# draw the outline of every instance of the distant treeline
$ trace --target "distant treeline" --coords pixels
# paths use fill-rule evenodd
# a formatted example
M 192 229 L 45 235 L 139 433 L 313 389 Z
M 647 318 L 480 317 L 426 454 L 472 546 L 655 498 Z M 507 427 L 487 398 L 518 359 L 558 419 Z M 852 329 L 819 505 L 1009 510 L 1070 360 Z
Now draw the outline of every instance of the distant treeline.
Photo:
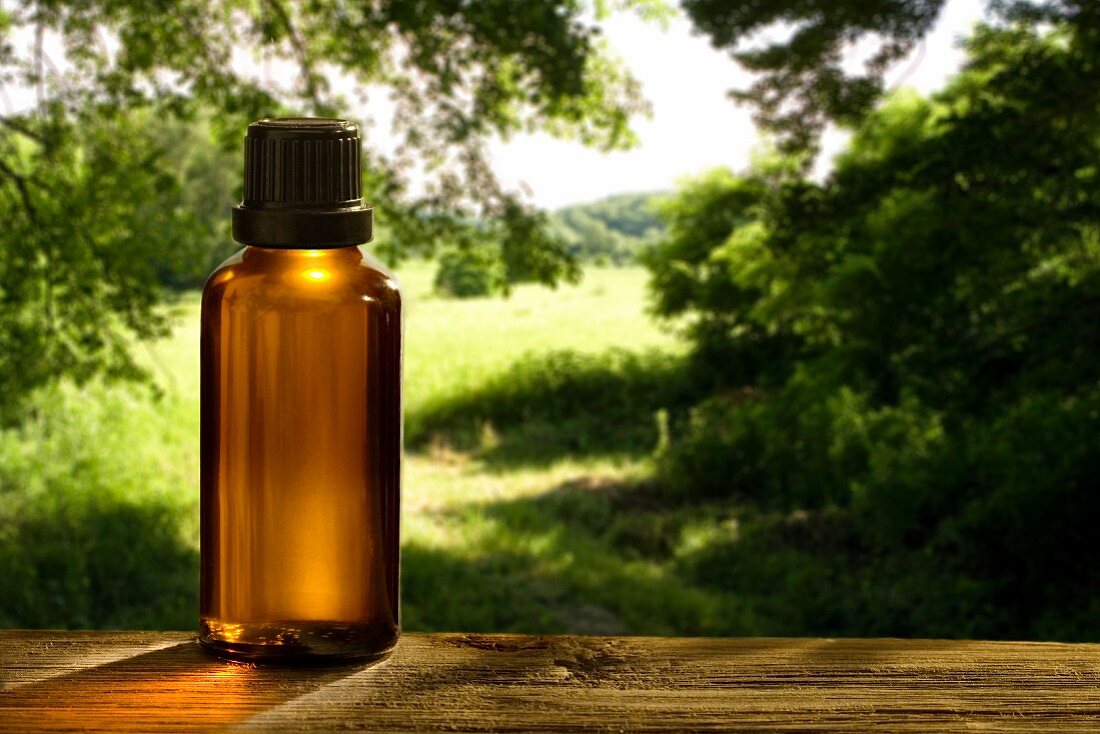
M 573 260 L 573 277 L 577 276 L 576 264 L 623 265 L 637 262 L 643 250 L 657 242 L 664 232 L 664 226 L 659 216 L 658 203 L 665 195 L 652 192 L 616 194 L 596 201 L 565 207 L 549 214 L 542 229 L 544 252 L 547 257 L 562 257 Z M 479 297 L 507 291 L 509 284 L 533 279 L 514 269 L 510 269 L 499 248 L 493 247 L 491 237 L 483 241 L 461 245 L 447 244 L 436 255 L 439 265 L 435 281 L 435 291 L 449 297 Z M 479 225 L 487 230 L 487 222 Z
M 551 225 L 553 233 L 565 241 L 568 252 L 580 261 L 619 265 L 634 262 L 641 248 L 659 237 L 665 231 L 655 209 L 655 204 L 663 195 L 658 192 L 616 194 L 593 202 L 564 207 L 551 214 Z

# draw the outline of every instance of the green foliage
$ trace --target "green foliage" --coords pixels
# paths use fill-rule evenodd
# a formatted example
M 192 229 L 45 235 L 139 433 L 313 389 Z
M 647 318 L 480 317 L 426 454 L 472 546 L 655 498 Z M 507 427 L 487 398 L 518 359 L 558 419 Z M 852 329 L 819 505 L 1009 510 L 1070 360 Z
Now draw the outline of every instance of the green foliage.
M 433 401 L 407 423 L 407 436 L 410 446 L 420 447 L 431 441 L 447 443 L 463 450 L 480 449 L 479 458 L 506 463 L 518 459 L 547 461 L 563 456 L 623 452 L 643 455 L 653 449 L 660 437 L 658 412 L 681 409 L 690 403 L 693 389 L 681 360 L 656 350 L 640 353 L 616 349 L 592 355 L 565 349 L 540 355 L 526 355 L 476 389 Z
M 905 56 L 933 26 L 944 0 L 923 0 L 901 3 L 885 0 L 831 4 L 826 9 L 812 0 L 772 0 L 755 3 L 732 3 L 721 0 L 685 0 L 684 7 L 698 29 L 709 35 L 715 47 L 729 49 L 744 68 L 760 74 L 749 90 L 734 91 L 735 98 L 755 105 L 758 122 L 766 129 L 779 134 L 788 151 L 811 148 L 827 122 L 856 123 L 869 112 L 883 89 L 883 75 L 893 62 Z M 842 65 L 846 48 L 857 39 L 875 45 L 861 72 L 849 76 Z M 747 45 L 745 39 L 766 29 L 765 44 Z M 786 23 L 792 28 L 783 40 L 776 39 L 775 24 Z
M 1085 561 L 1095 507 L 1097 459 L 1089 438 L 1100 375 L 1100 346 L 1089 335 L 1100 313 L 1100 252 L 1095 217 L 1100 205 L 1095 163 L 1100 155 L 1100 90 L 1091 80 L 1097 38 L 1090 29 L 1065 25 L 1045 33 L 1030 28 L 982 29 L 968 44 L 971 59 L 965 72 L 931 100 L 898 93 L 862 123 L 829 180 L 819 186 L 800 177 L 798 161 L 763 158 L 743 177 L 719 171 L 690 184 L 667 206 L 668 236 L 648 254 L 657 314 L 686 320 L 694 345 L 693 368 L 717 393 L 674 427 L 659 462 L 664 484 L 675 497 L 735 500 L 782 513 L 810 511 L 843 517 L 855 533 L 853 559 L 873 557 L 875 573 L 891 579 L 908 612 L 874 594 L 858 590 L 868 577 L 837 564 L 832 582 L 854 589 L 849 609 L 832 609 L 834 629 L 895 634 L 1089 637 L 1097 624 L 1071 610 L 1096 607 L 1100 592 Z M 943 592 L 926 595 L 933 578 Z
M 11 429 L 0 435 L 0 576 L 6 580 L 0 609 L 0 626 L 63 628 L 191 628 L 197 603 L 197 507 L 171 462 L 173 451 L 147 432 L 160 427 L 146 390 L 129 394 L 93 387 L 88 388 L 98 399 L 84 404 L 79 412 L 67 408 L 76 392 L 68 388 L 41 393 L 36 397 L 34 419 L 19 429 Z
M 570 255 L 579 260 L 604 264 L 621 265 L 634 262 L 642 249 L 661 234 L 662 226 L 655 209 L 656 194 L 632 193 L 612 196 L 594 202 L 566 207 L 552 214 L 552 224 L 563 240 Z
M 5 224 L 0 237 L 0 423 L 17 420 L 21 399 L 35 388 L 66 374 L 81 382 L 101 373 L 114 378 L 140 375 L 128 349 L 131 334 L 146 338 L 165 333 L 165 315 L 153 309 L 162 296 L 158 275 L 174 263 L 209 257 L 202 249 L 224 232 L 224 228 L 184 208 L 187 200 L 180 178 L 169 170 L 178 165 L 186 167 L 186 142 L 178 150 L 162 133 L 180 129 L 160 126 L 158 109 L 150 107 L 120 115 L 103 108 L 76 124 L 36 124 L 38 132 L 0 139 L 0 172 L 0 214 Z
M 945 0 L 862 0 L 858 2 L 823 3 L 818 0 L 770 0 L 742 4 L 725 0 L 686 0 L 682 5 L 697 29 L 709 36 L 714 47 L 727 50 L 744 68 L 758 75 L 749 89 L 733 90 L 733 98 L 750 103 L 756 110 L 756 122 L 776 136 L 785 152 L 816 150 L 819 135 L 829 121 L 852 127 L 861 123 L 884 92 L 884 78 L 893 63 L 907 55 L 934 26 Z M 1072 26 L 1087 34 L 1095 34 L 1099 26 L 1096 8 L 1091 2 L 1039 0 L 988 0 L 986 11 L 991 20 L 1039 27 L 1043 24 Z M 855 46 L 868 50 L 859 72 L 845 67 L 846 55 Z
M 127 350 L 127 334 L 145 337 L 164 332 L 155 309 L 161 286 L 192 287 L 226 254 L 228 211 L 238 192 L 240 134 L 248 120 L 280 114 L 335 114 L 349 103 L 331 90 L 326 73 L 339 75 L 360 93 L 372 84 L 388 90 L 396 104 L 393 132 L 401 139 L 400 154 L 386 157 L 367 140 L 364 159 L 365 195 L 379 210 L 389 260 L 475 239 L 498 250 L 509 282 L 568 280 L 577 276 L 576 264 L 548 230 L 546 215 L 533 211 L 494 179 L 484 151 L 489 138 L 540 129 L 606 150 L 628 147 L 635 141 L 628 122 L 646 109 L 635 82 L 598 39 L 598 30 L 577 2 L 552 0 L 515 4 L 491 0 L 461 3 L 266 2 L 252 5 L 220 0 L 190 0 L 171 8 L 140 2 L 24 2 L 7 5 L 0 15 L 0 76 L 35 94 L 37 105 L 0 118 L 0 422 L 17 421 L 25 395 L 55 377 L 134 377 L 140 374 Z M 298 71 L 284 88 L 233 71 L 232 52 L 249 53 Z M 413 169 L 428 173 L 428 190 L 412 194 L 405 175 Z M 50 59 L 44 50 L 49 36 L 59 40 L 65 59 Z M 660 3 L 626 3 L 645 15 L 654 15 Z M 28 47 L 13 40 L 21 36 L 35 39 Z
M 544 214 L 532 215 L 519 210 L 503 213 L 497 222 L 462 223 L 452 230 L 444 226 L 445 238 L 457 244 L 442 248 L 435 288 L 439 294 L 461 297 L 483 296 L 502 291 L 508 293 L 513 284 L 525 282 L 553 283 L 557 280 L 576 283 L 580 272 L 576 263 L 590 262 L 600 265 L 624 265 L 634 262 L 640 250 L 662 230 L 653 205 L 655 194 L 621 194 L 595 202 L 567 207 L 548 217 Z M 513 225 L 506 224 L 511 216 L 518 221 Z M 486 245 L 499 242 L 500 248 Z
M 504 282 L 502 265 L 494 251 L 483 247 L 470 247 L 465 249 L 453 248 L 447 249 L 441 252 L 434 281 L 434 290 L 441 295 L 462 298 L 490 295 L 500 290 Z

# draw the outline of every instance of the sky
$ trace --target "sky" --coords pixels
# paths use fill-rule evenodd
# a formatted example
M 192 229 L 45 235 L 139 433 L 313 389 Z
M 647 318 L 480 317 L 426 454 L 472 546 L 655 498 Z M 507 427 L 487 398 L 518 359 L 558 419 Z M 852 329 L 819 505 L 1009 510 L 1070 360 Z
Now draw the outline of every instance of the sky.
M 528 190 L 531 203 L 551 209 L 620 192 L 668 190 L 682 177 L 720 166 L 744 169 L 759 138 L 748 108 L 736 105 L 726 94 L 731 88 L 745 87 L 750 79 L 727 54 L 714 50 L 705 37 L 694 35 L 687 20 L 679 17 L 666 29 L 623 13 L 604 23 L 605 38 L 641 83 L 654 112 L 650 120 L 639 119 L 634 127 L 642 142 L 633 150 L 604 154 L 571 141 L 561 141 L 544 134 L 523 135 L 507 142 L 496 142 L 491 149 L 493 166 L 500 179 L 509 186 Z M 896 64 L 886 78 L 925 93 L 939 89 L 964 59 L 955 42 L 981 18 L 983 2 L 974 0 L 949 0 L 934 30 L 910 56 Z M 842 147 L 848 135 L 834 130 L 825 135 L 823 153 L 816 171 L 819 176 L 827 171 L 830 158 Z
M 714 50 L 705 37 L 693 34 L 687 18 L 677 16 L 665 28 L 624 11 L 602 22 L 604 37 L 642 85 L 642 92 L 652 106 L 652 117 L 634 120 L 640 144 L 629 151 L 602 153 L 574 141 L 562 141 L 540 133 L 519 135 L 507 141 L 495 140 L 490 145 L 491 164 L 506 187 L 522 190 L 528 202 L 548 210 L 624 192 L 669 190 L 682 178 L 720 165 L 743 170 L 760 139 L 747 107 L 735 104 L 728 96 L 729 89 L 746 87 L 752 80 L 726 53 Z M 908 57 L 898 62 L 887 76 L 888 84 L 909 86 L 923 93 L 939 89 L 964 59 L 956 43 L 982 16 L 983 0 L 948 0 L 934 29 Z M 235 71 L 277 89 L 283 80 L 294 80 L 295 72 L 288 62 L 274 66 L 243 50 L 233 55 Z M 365 109 L 349 111 L 366 122 L 372 116 L 378 124 L 368 125 L 364 134 L 385 137 L 393 105 L 379 94 L 372 94 Z M 9 113 L 35 105 L 35 90 L 11 84 L 0 87 L 0 111 Z M 821 177 L 828 171 L 832 155 L 842 148 L 848 136 L 841 131 L 827 130 L 815 175 Z M 58 37 L 48 37 L 45 46 L 50 65 L 62 73 L 67 67 Z M 20 29 L 13 39 L 17 52 L 29 53 L 33 42 L 31 29 Z M 866 50 L 856 47 L 849 62 L 855 63 Z M 380 149 L 393 147 L 375 137 Z

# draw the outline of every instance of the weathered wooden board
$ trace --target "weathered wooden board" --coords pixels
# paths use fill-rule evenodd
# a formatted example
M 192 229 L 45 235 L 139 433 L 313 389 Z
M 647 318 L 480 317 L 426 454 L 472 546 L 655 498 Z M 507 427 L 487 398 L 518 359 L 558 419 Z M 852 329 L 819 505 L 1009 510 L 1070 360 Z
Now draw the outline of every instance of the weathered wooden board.
M 229 664 L 206 657 L 187 633 L 0 631 L 0 730 L 21 731 L 227 730 L 534 731 L 668 731 L 725 729 L 755 731 L 1017 731 L 1100 730 L 1100 645 L 956 641 L 553 637 L 447 634 L 406 636 L 391 659 L 378 665 L 312 669 L 281 669 Z

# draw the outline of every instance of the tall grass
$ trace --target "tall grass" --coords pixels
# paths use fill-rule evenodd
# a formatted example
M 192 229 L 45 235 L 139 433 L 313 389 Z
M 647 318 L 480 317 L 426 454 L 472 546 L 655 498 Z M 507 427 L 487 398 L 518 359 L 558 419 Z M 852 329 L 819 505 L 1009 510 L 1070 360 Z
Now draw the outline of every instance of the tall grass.
M 63 385 L 38 394 L 33 411 L 23 427 L 0 436 L 0 625 L 34 627 L 189 627 L 197 601 L 197 504 L 195 455 L 189 444 L 198 426 L 177 398 L 154 398 L 149 390 L 90 386 L 80 389 Z

